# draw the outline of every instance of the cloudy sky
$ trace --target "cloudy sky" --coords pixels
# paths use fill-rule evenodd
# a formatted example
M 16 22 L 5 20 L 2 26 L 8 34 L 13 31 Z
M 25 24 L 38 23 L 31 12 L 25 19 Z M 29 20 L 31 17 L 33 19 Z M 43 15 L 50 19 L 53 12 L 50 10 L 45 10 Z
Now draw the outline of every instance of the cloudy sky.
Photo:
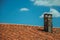
M 2 10 L 1 12 L 0 10 L 0 23 L 10 23 L 19 24 L 23 24 L 34 25 L 43 26 L 44 24 L 44 20 L 43 19 L 44 13 L 47 13 L 45 12 L 52 14 L 53 14 L 53 18 L 52 23 L 53 21 L 53 26 L 58 27 L 60 27 L 60 0 L 3 0 L 1 1 L 2 5 L 1 4 L 2 8 L 1 6 Z

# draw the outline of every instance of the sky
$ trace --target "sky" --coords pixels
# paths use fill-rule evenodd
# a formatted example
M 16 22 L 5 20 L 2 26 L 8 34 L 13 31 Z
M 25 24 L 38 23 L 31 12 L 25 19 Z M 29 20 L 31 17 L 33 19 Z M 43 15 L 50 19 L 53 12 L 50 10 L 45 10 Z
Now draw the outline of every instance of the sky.
M 0 13 L 0 23 L 7 23 L 18 24 L 22 24 L 33 25 L 44 26 L 44 18 L 43 20 L 44 13 L 48 12 L 46 13 L 54 15 L 53 16 L 52 22 L 54 27 L 60 27 L 60 0 L 4 0 L 0 1 L 0 2 L 2 5 L 0 7 L 1 8 Z

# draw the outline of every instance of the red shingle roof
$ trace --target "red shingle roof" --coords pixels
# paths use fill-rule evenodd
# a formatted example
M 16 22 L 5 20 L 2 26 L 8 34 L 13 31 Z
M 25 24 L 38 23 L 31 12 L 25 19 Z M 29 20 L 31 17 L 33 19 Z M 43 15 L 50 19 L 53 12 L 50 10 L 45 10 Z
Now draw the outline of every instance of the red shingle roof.
M 60 28 L 53 28 L 53 33 L 44 32 L 43 29 L 43 27 L 39 27 L 37 26 L 33 27 L 33 26 L 22 25 L 18 25 L 6 24 L 0 24 L 0 40 L 60 40 Z

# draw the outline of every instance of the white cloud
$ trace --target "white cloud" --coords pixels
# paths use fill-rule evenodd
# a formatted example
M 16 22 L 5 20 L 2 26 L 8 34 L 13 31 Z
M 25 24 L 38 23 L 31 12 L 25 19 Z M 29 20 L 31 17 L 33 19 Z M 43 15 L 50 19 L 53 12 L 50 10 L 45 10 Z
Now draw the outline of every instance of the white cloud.
M 39 17 L 42 18 L 43 18 L 45 13 L 50 14 L 52 14 L 53 17 L 60 17 L 60 12 L 59 12 L 55 9 L 51 8 L 50 11 L 51 12 L 45 12 Z
M 42 6 L 40 5 L 45 6 L 60 6 L 60 0 L 30 0 L 35 4 L 33 5 Z
M 20 11 L 29 11 L 29 9 L 27 8 L 21 8 Z

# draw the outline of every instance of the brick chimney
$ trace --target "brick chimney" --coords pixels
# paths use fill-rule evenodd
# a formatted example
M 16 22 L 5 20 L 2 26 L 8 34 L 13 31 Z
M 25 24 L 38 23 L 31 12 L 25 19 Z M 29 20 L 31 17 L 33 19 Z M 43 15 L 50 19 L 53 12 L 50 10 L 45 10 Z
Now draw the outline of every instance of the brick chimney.
M 44 30 L 45 32 L 49 32 L 52 33 L 52 14 L 44 14 Z

